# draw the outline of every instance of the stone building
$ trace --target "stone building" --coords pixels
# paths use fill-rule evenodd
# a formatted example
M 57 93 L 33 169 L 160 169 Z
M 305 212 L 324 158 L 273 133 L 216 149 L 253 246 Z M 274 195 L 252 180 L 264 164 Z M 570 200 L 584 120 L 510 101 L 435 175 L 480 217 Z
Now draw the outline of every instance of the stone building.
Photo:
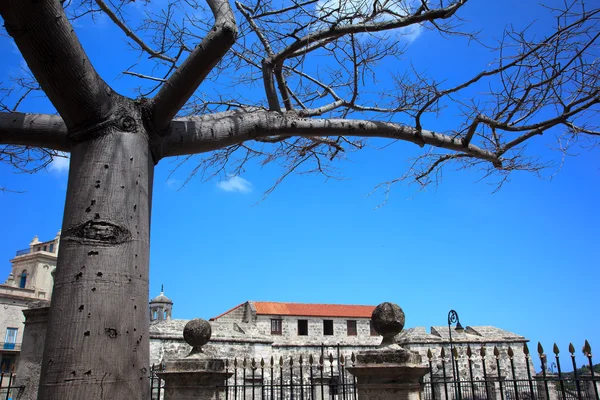
M 55 269 L 60 240 L 60 231 L 53 240 L 40 242 L 37 236 L 33 238 L 27 249 L 17 251 L 15 257 L 10 261 L 12 265 L 10 273 L 5 283 L 0 285 L 0 303 L 2 307 L 0 314 L 0 335 L 4 335 L 4 340 L 0 346 L 0 371 L 7 372 L 13 368 L 19 357 L 23 335 L 25 318 L 23 312 L 31 303 L 49 300 L 52 294 L 53 282 L 53 273 Z
M 205 353 L 224 358 L 265 358 L 296 355 L 336 354 L 339 350 L 345 353 L 357 352 L 364 349 L 375 349 L 382 340 L 370 326 L 370 319 L 374 306 L 261 302 L 247 301 L 211 319 L 212 335 L 211 341 L 204 347 Z M 150 328 L 151 363 L 156 364 L 166 360 L 185 356 L 191 349 L 183 340 L 182 332 L 187 320 L 176 320 L 171 319 L 164 321 L 152 321 Z
M 212 339 L 203 349 L 208 355 L 231 360 L 244 358 L 269 361 L 272 355 L 276 359 L 312 355 L 318 358 L 322 353 L 326 358 L 330 353 L 335 358 L 377 348 L 383 339 L 371 327 L 370 319 L 375 306 L 263 302 L 247 301 L 211 319 Z M 514 350 L 515 374 L 522 378 L 527 376 L 527 363 L 521 349 L 529 340 L 522 336 L 491 326 L 468 326 L 461 332 L 453 330 L 452 340 L 458 354 L 457 362 L 461 376 L 467 379 L 468 364 L 467 349 L 471 347 L 474 377 L 480 378 L 482 371 L 480 349 L 485 346 L 487 374 L 512 378 L 512 373 L 507 355 L 509 346 Z M 448 326 L 432 326 L 428 333 L 424 327 L 406 328 L 394 340 L 403 347 L 420 354 L 424 363 L 428 362 L 428 350 L 432 353 L 434 379 L 442 379 L 441 348 L 446 352 L 447 377 L 452 376 Z M 170 319 L 162 321 L 154 321 L 150 328 L 150 352 L 152 365 L 185 356 L 192 350 L 183 339 L 182 332 L 187 320 Z M 500 371 L 498 372 L 493 352 L 495 346 L 501 354 Z M 530 367 L 533 374 L 533 366 L 530 361 Z
M 209 355 L 230 360 L 243 358 L 265 360 L 303 356 L 333 356 L 336 360 L 341 356 L 376 349 L 383 339 L 371 328 L 371 314 L 376 306 L 360 305 L 312 304 L 247 301 L 211 319 L 212 339 L 203 349 Z M 0 311 L 0 332 L 4 333 L 5 339 L 0 346 L 0 365 L 3 371 L 10 371 L 21 356 L 17 373 L 19 384 L 31 389 L 28 399 L 35 398 L 47 321 L 48 307 L 52 292 L 53 278 L 60 241 L 60 231 L 52 241 L 40 242 L 36 236 L 27 249 L 19 251 L 11 261 L 12 267 L 6 283 L 0 285 L 0 301 L 4 307 Z M 461 374 L 468 369 L 467 346 L 471 347 L 473 353 L 478 355 L 482 346 L 487 348 L 486 362 L 490 375 L 510 377 L 507 354 L 509 346 L 513 348 L 516 374 L 521 377 L 526 376 L 526 363 L 521 350 L 528 339 L 492 326 L 469 326 L 462 332 L 452 332 L 453 344 L 457 349 Z M 192 350 L 183 339 L 183 329 L 188 320 L 172 319 L 173 302 L 162 292 L 149 302 L 150 344 L 150 363 L 155 364 L 185 356 Z M 419 353 L 426 364 L 429 350 L 433 356 L 434 380 L 441 375 L 440 351 L 444 348 L 447 359 L 450 354 L 448 326 L 433 326 L 428 331 L 423 327 L 407 328 L 395 337 L 395 341 L 406 349 Z M 493 347 L 499 348 L 503 360 L 498 371 L 493 354 Z M 475 357 L 473 365 L 475 376 L 481 375 L 481 357 Z
M 513 350 L 514 355 L 515 375 L 520 378 L 527 378 L 527 364 L 522 348 L 530 341 L 523 336 L 492 326 L 468 326 L 462 331 L 457 331 L 452 328 L 452 340 L 458 356 L 457 360 L 458 370 L 462 379 L 469 380 L 469 371 L 467 349 L 471 348 L 473 375 L 474 379 L 483 379 L 481 348 L 485 348 L 485 357 L 487 374 L 491 376 L 498 376 L 506 378 L 513 378 L 508 355 L 509 347 Z M 424 327 L 407 328 L 396 336 L 396 341 L 400 346 L 420 354 L 425 363 L 428 359 L 428 350 L 432 352 L 432 367 L 434 376 L 441 380 L 443 374 L 440 354 L 443 347 L 446 357 L 446 369 L 447 376 L 452 376 L 452 365 L 448 360 L 451 354 L 448 326 L 431 326 L 428 334 Z M 493 352 L 494 348 L 498 349 L 500 356 L 500 371 L 498 372 L 495 356 Z M 534 374 L 533 363 L 529 363 L 531 373 Z

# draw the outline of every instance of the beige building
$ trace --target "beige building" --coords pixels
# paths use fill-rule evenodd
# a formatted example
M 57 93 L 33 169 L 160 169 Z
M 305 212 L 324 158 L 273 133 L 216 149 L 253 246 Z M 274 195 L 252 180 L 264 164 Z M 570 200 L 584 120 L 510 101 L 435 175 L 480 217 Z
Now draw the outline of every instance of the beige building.
M 383 339 L 371 327 L 371 316 L 375 306 L 367 305 L 316 304 L 247 301 L 209 320 L 212 331 L 211 341 L 202 348 L 206 354 L 216 358 L 269 360 L 273 356 L 286 358 L 312 355 L 318 358 L 320 354 L 338 356 L 377 349 Z M 467 353 L 469 346 L 476 356 L 472 365 L 474 376 L 481 377 L 483 372 L 479 352 L 482 346 L 487 348 L 486 362 L 488 366 L 487 374 L 513 377 L 508 355 L 509 346 L 514 350 L 515 374 L 521 378 L 527 377 L 527 361 L 522 353 L 523 346 L 530 341 L 523 336 L 492 326 L 467 326 L 463 331 L 457 331 L 452 327 L 452 341 L 458 355 L 457 362 L 463 375 L 469 368 Z M 151 314 L 150 336 L 150 351 L 151 365 L 184 357 L 191 351 L 191 347 L 184 341 L 182 333 L 187 320 L 170 319 L 173 302 L 162 293 L 151 302 L 150 310 L 159 309 Z M 446 361 L 449 369 L 450 341 L 448 326 L 433 326 L 428 329 L 421 327 L 405 328 L 394 340 L 403 347 L 417 353 L 422 357 L 423 365 L 427 365 L 429 350 L 435 359 L 432 366 L 434 376 L 443 375 L 440 353 L 443 347 L 446 354 Z M 501 353 L 499 372 L 493 352 L 495 346 Z M 161 313 L 162 307 L 168 307 L 168 313 Z M 531 372 L 533 367 L 530 361 Z
M 268 359 L 272 356 L 295 357 L 301 355 L 349 354 L 377 348 L 382 339 L 371 327 L 371 315 L 375 306 L 368 305 L 313 304 L 247 301 L 211 319 L 212 338 L 205 348 L 206 353 L 217 358 L 245 358 Z M 5 283 L 0 285 L 0 336 L 4 334 L 4 341 L 0 343 L 0 368 L 2 372 L 11 371 L 21 354 L 25 318 L 24 311 L 27 316 L 27 333 L 19 367 L 20 383 L 35 389 L 39 378 L 39 370 L 47 320 L 48 307 L 53 285 L 53 273 L 56 267 L 60 238 L 60 231 L 53 240 L 41 242 L 35 237 L 27 249 L 18 251 L 12 262 L 11 272 Z M 154 364 L 186 356 L 191 349 L 183 339 L 183 328 L 188 321 L 172 319 L 173 302 L 162 292 L 149 302 L 150 342 L 150 362 Z M 489 348 L 488 356 L 494 358 L 491 350 L 495 345 L 505 355 L 510 345 L 517 350 L 529 341 L 524 337 L 498 328 L 486 326 L 468 326 L 464 331 L 453 333 L 453 341 L 459 355 L 458 363 L 467 365 L 466 350 L 469 345 L 477 352 L 482 345 Z M 432 327 L 428 333 L 424 327 L 407 328 L 395 338 L 403 347 L 418 352 L 425 361 L 429 349 L 437 359 L 443 346 L 450 355 L 448 326 Z M 524 376 L 526 364 L 519 356 L 516 367 L 518 375 Z M 488 371 L 508 377 L 509 366 L 503 362 L 499 371 Z M 439 371 L 439 362 L 435 361 L 433 368 L 436 375 Z M 479 366 L 475 365 L 475 374 L 479 373 Z
M 16 256 L 10 261 L 12 265 L 11 271 L 5 283 L 0 285 L 0 303 L 2 307 L 0 314 L 0 339 L 4 339 L 0 344 L 0 372 L 8 372 L 13 368 L 20 354 L 25 318 L 22 311 L 27 308 L 30 303 L 41 300 L 50 300 L 53 284 L 53 273 L 56 267 L 60 236 L 60 231 L 53 240 L 40 242 L 37 236 L 32 240 L 27 249 L 17 251 Z

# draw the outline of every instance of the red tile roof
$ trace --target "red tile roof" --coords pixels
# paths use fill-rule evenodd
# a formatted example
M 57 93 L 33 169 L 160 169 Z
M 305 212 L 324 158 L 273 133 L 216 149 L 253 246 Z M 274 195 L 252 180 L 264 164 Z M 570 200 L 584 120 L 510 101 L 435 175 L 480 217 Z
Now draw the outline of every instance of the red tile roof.
M 365 318 L 371 318 L 372 313 L 376 306 L 356 305 L 326 304 L 287 303 L 271 302 L 253 302 L 256 308 L 257 315 L 277 315 L 300 316 L 323 317 L 342 317 Z
M 257 315 L 297 316 L 318 317 L 362 318 L 371 318 L 375 306 L 361 305 L 325 304 L 290 303 L 274 302 L 263 302 L 249 301 L 255 306 Z M 216 320 L 243 306 L 247 303 L 242 303 L 217 316 L 210 319 L 210 321 Z

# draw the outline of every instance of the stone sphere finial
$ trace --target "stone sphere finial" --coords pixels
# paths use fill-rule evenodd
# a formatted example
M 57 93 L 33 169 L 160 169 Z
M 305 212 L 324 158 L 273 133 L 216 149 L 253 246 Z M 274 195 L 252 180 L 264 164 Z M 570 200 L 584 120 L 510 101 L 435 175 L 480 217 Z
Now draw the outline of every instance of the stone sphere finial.
M 209 322 L 203 319 L 193 319 L 186 324 L 183 331 L 184 340 L 191 346 L 193 347 L 188 357 L 201 353 L 203 353 L 202 348 L 205 344 L 209 342 L 212 332 L 211 326 Z
M 396 304 L 388 302 L 385 302 L 378 305 L 373 312 L 371 320 L 374 328 L 376 332 L 383 336 L 382 345 L 386 345 L 393 344 L 393 338 L 402 331 L 405 323 L 405 315 L 402 309 Z

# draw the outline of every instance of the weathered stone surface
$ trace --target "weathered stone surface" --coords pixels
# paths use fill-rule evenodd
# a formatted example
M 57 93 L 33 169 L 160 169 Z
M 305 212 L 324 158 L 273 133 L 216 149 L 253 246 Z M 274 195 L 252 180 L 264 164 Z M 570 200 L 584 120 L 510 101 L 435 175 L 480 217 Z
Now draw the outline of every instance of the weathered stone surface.
M 28 309 L 22 310 L 26 319 L 21 352 L 16 372 L 17 377 L 13 385 L 19 388 L 17 393 L 13 393 L 18 400 L 36 400 L 37 398 L 44 343 L 49 312 L 49 303 L 41 301 L 30 305 Z
M 165 381 L 164 390 L 164 400 L 218 400 L 223 389 L 220 385 L 232 374 L 225 371 L 225 359 L 213 358 L 203 353 L 201 346 L 205 345 L 211 338 L 212 330 L 209 322 L 202 319 L 195 319 L 188 322 L 183 329 L 184 340 L 193 348 L 190 354 L 185 358 L 172 360 L 165 363 L 165 371 L 158 373 L 159 377 Z
M 414 400 L 418 400 L 423 390 L 424 378 L 429 369 L 421 363 L 421 358 L 417 353 L 401 348 L 394 349 L 387 347 L 379 350 L 362 352 L 357 355 L 357 364 L 346 369 L 356 378 L 358 398 L 382 400 Z
M 385 302 L 377 306 L 373 312 L 372 317 L 372 323 L 375 330 L 381 335 L 385 337 L 395 336 L 402 331 L 405 321 L 405 315 L 402 309 L 397 304 Z
M 194 347 L 199 348 L 206 344 L 210 340 L 212 333 L 211 326 L 209 322 L 205 320 L 201 319 L 193 319 L 186 324 L 183 331 L 183 335 L 184 339 L 190 346 Z
M 225 370 L 225 362 L 223 359 L 205 358 L 203 359 L 180 359 L 167 362 L 165 372 L 221 372 Z
M 392 351 L 383 351 L 377 350 L 361 352 L 357 354 L 357 362 L 359 365 L 370 364 L 400 365 L 409 364 L 413 364 L 417 365 L 421 364 L 422 360 L 421 356 L 418 353 L 400 348 L 400 349 Z

